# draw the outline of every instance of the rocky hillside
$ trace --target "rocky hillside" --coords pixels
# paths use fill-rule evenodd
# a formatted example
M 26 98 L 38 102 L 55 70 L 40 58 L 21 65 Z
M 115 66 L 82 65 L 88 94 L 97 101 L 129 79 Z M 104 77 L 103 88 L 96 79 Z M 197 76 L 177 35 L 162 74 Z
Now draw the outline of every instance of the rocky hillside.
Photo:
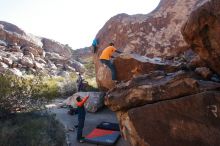
M 72 50 L 72 57 L 73 59 L 78 61 L 81 60 L 88 58 L 91 58 L 93 55 L 91 49 L 91 47 L 84 47 L 86 48 L 75 49 L 77 50 Z
M 68 45 L 64 45 L 58 42 L 49 39 L 28 34 L 18 27 L 12 24 L 6 22 L 0 21 L 0 72 L 8 71 L 20 76 L 31 73 L 38 73 L 40 72 L 46 74 L 53 75 L 57 75 L 61 74 L 66 71 L 71 71 L 76 72 L 74 71 L 84 72 L 85 70 L 83 65 L 72 58 L 72 54 L 71 49 Z
M 134 146 L 216 146 L 220 145 L 220 114 L 219 110 L 220 106 L 220 75 L 219 71 L 220 61 L 219 31 L 220 25 L 220 4 L 218 0 L 161 0 L 160 4 L 157 9 L 150 14 L 129 16 L 124 14 L 118 15 L 110 19 L 97 35 L 100 39 L 100 48 L 104 48 L 107 44 L 109 40 L 113 40 L 118 48 L 126 52 L 117 57 L 114 61 L 117 73 L 117 79 L 122 82 L 118 84 L 114 84 L 111 80 L 111 71 L 103 65 L 99 63 L 98 57 L 102 50 L 99 50 L 94 59 L 96 66 L 97 79 L 99 87 L 108 92 L 105 98 L 105 103 L 111 110 L 116 112 L 120 124 L 120 128 L 125 138 Z

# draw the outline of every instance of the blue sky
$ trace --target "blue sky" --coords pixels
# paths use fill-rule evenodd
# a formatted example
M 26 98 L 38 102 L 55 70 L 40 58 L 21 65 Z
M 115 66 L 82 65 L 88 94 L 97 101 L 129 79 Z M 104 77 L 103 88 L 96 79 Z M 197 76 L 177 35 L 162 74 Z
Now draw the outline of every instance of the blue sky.
M 90 46 L 93 39 L 97 33 L 110 18 L 115 15 L 120 13 L 135 14 L 146 14 L 156 8 L 160 0 L 113 0 L 109 1 L 105 0 L 0 0 L 0 21 L 6 21 L 12 23 L 16 25 L 28 33 L 31 33 L 35 35 L 49 38 L 61 42 L 59 43 L 68 44 L 74 49 L 82 48 L 88 46 Z

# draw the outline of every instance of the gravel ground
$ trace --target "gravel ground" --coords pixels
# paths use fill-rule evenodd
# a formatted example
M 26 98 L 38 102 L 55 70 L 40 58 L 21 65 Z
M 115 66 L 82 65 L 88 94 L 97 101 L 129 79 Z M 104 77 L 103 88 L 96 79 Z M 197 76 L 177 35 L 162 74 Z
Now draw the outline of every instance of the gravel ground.
M 115 113 L 111 111 L 107 108 L 105 108 L 95 113 L 89 113 L 87 112 L 86 116 L 85 125 L 83 131 L 83 135 L 86 135 L 92 131 L 99 123 L 103 121 L 110 122 L 118 123 Z M 56 114 L 56 118 L 68 129 L 74 128 L 74 124 L 75 126 L 77 123 L 77 115 L 71 115 L 67 114 L 68 110 L 67 108 L 60 108 L 56 109 L 50 109 L 52 113 L 54 113 Z M 76 140 L 76 129 L 74 129 L 74 131 L 67 130 L 66 134 L 70 143 L 70 146 L 96 146 L 98 145 L 96 144 L 82 143 L 78 143 Z M 128 142 L 123 139 L 121 136 L 114 146 L 130 146 Z M 103 145 L 99 145 L 97 146 L 102 146 Z

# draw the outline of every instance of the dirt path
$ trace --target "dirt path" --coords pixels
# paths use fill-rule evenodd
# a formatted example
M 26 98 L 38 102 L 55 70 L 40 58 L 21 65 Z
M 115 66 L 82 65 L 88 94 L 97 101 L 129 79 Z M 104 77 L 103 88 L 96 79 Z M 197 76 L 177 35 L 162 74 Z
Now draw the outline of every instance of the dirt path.
M 113 122 L 118 123 L 115 113 L 106 108 L 105 108 L 95 113 L 88 113 L 87 111 L 86 117 L 85 124 L 83 132 L 83 135 L 86 135 L 94 129 L 97 125 L 98 124 L 103 121 L 109 122 Z M 72 115 L 67 114 L 68 109 L 66 108 L 61 108 L 57 109 L 51 109 L 51 112 L 56 114 L 56 118 L 66 127 L 69 128 L 73 128 L 77 123 L 77 115 L 70 116 Z M 69 138 L 70 144 L 70 146 L 96 146 L 98 145 L 96 144 L 82 143 L 78 143 L 76 140 L 76 130 L 72 131 L 68 131 L 67 134 Z M 128 142 L 127 142 L 121 137 L 120 137 L 115 146 L 129 146 Z M 102 146 L 103 145 L 99 145 L 97 146 Z

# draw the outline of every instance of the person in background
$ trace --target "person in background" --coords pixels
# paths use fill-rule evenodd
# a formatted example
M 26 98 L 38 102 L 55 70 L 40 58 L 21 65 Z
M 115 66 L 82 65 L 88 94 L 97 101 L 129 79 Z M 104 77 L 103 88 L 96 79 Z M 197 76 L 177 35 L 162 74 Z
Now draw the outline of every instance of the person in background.
M 102 63 L 109 67 L 111 71 L 112 75 L 112 80 L 116 82 L 117 84 L 118 82 L 116 79 L 116 72 L 114 64 L 110 61 L 110 58 L 114 58 L 113 54 L 114 52 L 121 53 L 123 53 L 119 51 L 114 47 L 114 43 L 109 43 L 109 46 L 104 49 L 101 54 L 99 58 L 101 62 Z
M 93 53 L 96 53 L 98 48 L 99 42 L 97 38 L 95 38 L 92 43 L 93 51 Z
M 77 104 L 78 120 L 78 124 L 77 128 L 78 126 L 77 133 L 77 141 L 81 143 L 85 142 L 84 141 L 84 137 L 82 136 L 84 125 L 84 124 L 86 113 L 84 105 L 84 103 L 88 100 L 89 96 L 84 97 L 83 100 L 79 95 L 76 99 L 77 103 L 75 104 Z
M 83 79 L 80 73 L 78 73 L 78 77 L 76 81 L 77 88 L 77 92 L 80 92 L 83 88 Z

